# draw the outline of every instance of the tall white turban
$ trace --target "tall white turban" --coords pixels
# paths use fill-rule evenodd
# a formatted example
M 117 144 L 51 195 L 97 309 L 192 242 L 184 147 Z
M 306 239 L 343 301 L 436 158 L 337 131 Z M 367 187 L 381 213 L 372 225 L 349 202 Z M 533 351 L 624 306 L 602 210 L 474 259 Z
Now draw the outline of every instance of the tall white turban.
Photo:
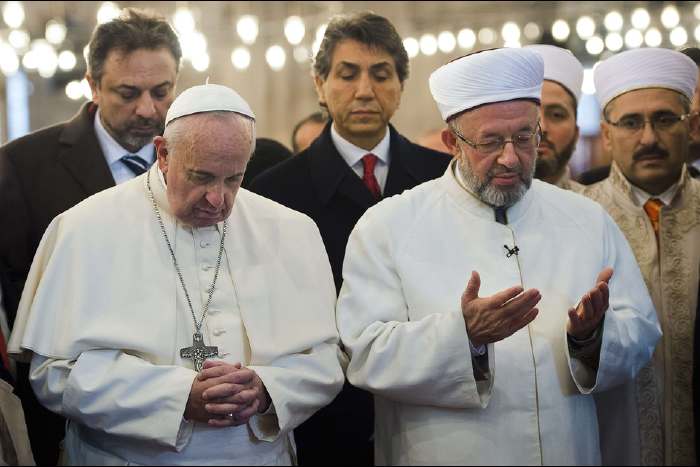
M 577 104 L 580 99 L 582 87 L 584 71 L 583 66 L 570 50 L 550 45 L 540 44 L 525 46 L 525 49 L 532 50 L 540 54 L 544 61 L 544 79 L 556 82 L 568 90 L 575 97 Z
M 691 59 L 682 53 L 668 49 L 658 48 L 641 48 L 620 53 L 600 62 L 594 69 L 594 82 L 598 99 L 602 110 L 615 98 L 625 93 L 636 90 L 650 88 L 663 88 L 672 90 L 684 95 L 691 101 L 694 92 L 698 76 L 698 67 Z
M 445 121 L 457 114 L 484 104 L 503 102 L 518 99 L 531 99 L 540 101 L 544 70 L 543 58 L 532 50 L 513 48 L 502 48 L 479 52 L 457 59 L 439 68 L 430 75 L 429 84 L 432 95 Z
M 234 112 L 255 120 L 255 116 L 252 110 L 248 104 L 237 92 L 230 88 L 225 86 L 214 84 L 204 84 L 206 85 L 194 86 L 184 91 L 174 100 L 167 113 L 165 123 L 166 126 L 175 119 L 189 115 L 206 112 L 219 111 L 225 111 Z

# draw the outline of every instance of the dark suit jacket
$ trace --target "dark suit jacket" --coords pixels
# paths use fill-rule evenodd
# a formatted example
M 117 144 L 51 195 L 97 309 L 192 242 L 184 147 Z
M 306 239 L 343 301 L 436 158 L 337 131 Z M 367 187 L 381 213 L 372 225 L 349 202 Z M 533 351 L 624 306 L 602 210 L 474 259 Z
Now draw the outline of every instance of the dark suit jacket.
M 339 154 L 332 141 L 329 122 L 320 136 L 305 151 L 273 167 L 253 180 L 251 190 L 311 217 L 319 227 L 329 258 L 338 292 L 342 282 L 342 267 L 347 241 L 354 226 L 367 209 L 377 202 L 361 180 Z M 373 432 L 373 402 L 370 394 L 347 385 L 332 404 L 321 410 L 295 431 L 300 465 L 373 465 L 373 445 L 370 439 Z M 383 197 L 393 196 L 417 185 L 443 175 L 450 160 L 450 156 L 411 143 L 390 126 L 390 164 Z
M 95 105 L 88 103 L 70 121 L 37 131 L 0 147 L 0 247 L 0 283 L 9 321 L 13 322 L 26 277 L 39 242 L 52 219 L 90 196 L 115 184 L 94 131 Z M 37 464 L 57 464 L 58 444 L 63 437 L 63 419 L 40 406 L 28 384 L 26 365 L 18 365 L 17 391 L 25 410 L 31 443 Z
M 331 137 L 329 122 L 320 136 L 303 152 L 271 168 L 254 179 L 250 186 L 251 190 L 290 208 L 306 214 L 314 220 L 319 227 L 329 258 L 338 292 L 342 281 L 342 266 L 347 240 L 356 223 L 366 210 L 377 202 L 361 180 L 346 163 L 333 144 Z M 388 197 L 443 175 L 450 160 L 450 156 L 412 143 L 390 126 L 390 165 L 383 197 Z

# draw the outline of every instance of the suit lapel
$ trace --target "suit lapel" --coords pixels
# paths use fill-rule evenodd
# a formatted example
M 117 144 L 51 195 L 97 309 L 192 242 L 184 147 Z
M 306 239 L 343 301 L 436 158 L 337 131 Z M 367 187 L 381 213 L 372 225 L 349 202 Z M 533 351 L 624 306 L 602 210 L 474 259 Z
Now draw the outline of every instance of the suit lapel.
M 349 199 L 358 205 L 366 209 L 377 202 L 359 177 L 355 174 L 342 157 L 333 143 L 330 130 L 331 122 L 329 122 L 321 135 L 312 145 L 309 149 L 309 163 L 311 178 L 322 205 L 327 205 L 336 194 Z
M 390 163 L 383 197 L 387 197 L 402 193 L 403 191 L 416 185 L 421 178 L 420 175 L 422 171 L 420 167 L 420 161 L 410 142 L 403 137 L 390 125 Z
M 93 125 L 96 107 L 89 102 L 81 110 L 66 126 L 60 136 L 59 141 L 61 148 L 58 155 L 60 161 L 84 189 L 88 196 L 114 186 L 115 183 L 96 136 Z

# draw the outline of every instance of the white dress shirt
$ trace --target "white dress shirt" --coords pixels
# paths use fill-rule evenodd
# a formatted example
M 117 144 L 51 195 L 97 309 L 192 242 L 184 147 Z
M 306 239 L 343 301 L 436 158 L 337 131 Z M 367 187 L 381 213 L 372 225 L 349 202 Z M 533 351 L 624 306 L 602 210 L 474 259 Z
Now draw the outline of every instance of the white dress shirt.
M 637 205 L 643 207 L 646 202 L 650 199 L 654 198 L 658 199 L 666 206 L 670 205 L 678 190 L 679 183 L 674 183 L 671 187 L 661 194 L 657 196 L 652 195 L 641 189 L 633 185 L 631 185 L 632 192 Z
M 700 158 L 690 163 L 691 167 L 692 166 L 698 170 L 700 171 Z
M 342 137 L 336 130 L 335 123 L 331 127 L 331 137 L 334 144 L 340 155 L 355 173 L 362 179 L 364 172 L 364 166 L 362 162 L 362 158 L 369 153 L 374 154 L 378 159 L 377 163 L 374 170 L 374 174 L 383 194 L 384 193 L 389 168 L 390 158 L 390 129 L 387 127 L 385 135 L 379 143 L 372 149 L 368 151 L 353 144 Z
M 138 152 L 133 153 L 122 147 L 109 133 L 102 124 L 99 107 L 95 115 L 94 124 L 95 132 L 99 143 L 112 175 L 117 185 L 135 177 L 135 175 L 120 159 L 124 156 L 131 154 L 137 155 L 146 161 L 150 166 L 155 160 L 155 149 L 152 143 L 147 144 L 141 148 Z

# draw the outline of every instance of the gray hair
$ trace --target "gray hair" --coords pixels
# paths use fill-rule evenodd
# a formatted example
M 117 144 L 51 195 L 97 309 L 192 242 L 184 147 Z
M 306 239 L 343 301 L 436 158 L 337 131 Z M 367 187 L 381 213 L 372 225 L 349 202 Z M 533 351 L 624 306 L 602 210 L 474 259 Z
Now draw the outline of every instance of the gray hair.
M 93 80 L 99 84 L 102 77 L 106 60 L 111 51 L 117 50 L 128 54 L 139 49 L 156 50 L 164 47 L 171 52 L 176 64 L 176 71 L 179 71 L 182 53 L 180 44 L 177 36 L 172 28 L 164 18 L 151 13 L 127 7 L 118 18 L 97 26 L 93 32 L 85 58 L 88 65 L 88 71 Z
M 166 142 L 166 147 L 169 152 L 174 148 L 192 144 L 192 125 L 194 121 L 191 117 L 202 117 L 218 119 L 226 119 L 233 118 L 241 122 L 247 130 L 247 136 L 249 137 L 251 146 L 250 155 L 254 154 L 256 142 L 256 129 L 255 120 L 239 113 L 227 111 L 211 111 L 213 112 L 198 113 L 178 118 L 169 123 L 166 127 L 163 136 Z M 197 121 L 200 125 L 204 123 L 203 121 Z

